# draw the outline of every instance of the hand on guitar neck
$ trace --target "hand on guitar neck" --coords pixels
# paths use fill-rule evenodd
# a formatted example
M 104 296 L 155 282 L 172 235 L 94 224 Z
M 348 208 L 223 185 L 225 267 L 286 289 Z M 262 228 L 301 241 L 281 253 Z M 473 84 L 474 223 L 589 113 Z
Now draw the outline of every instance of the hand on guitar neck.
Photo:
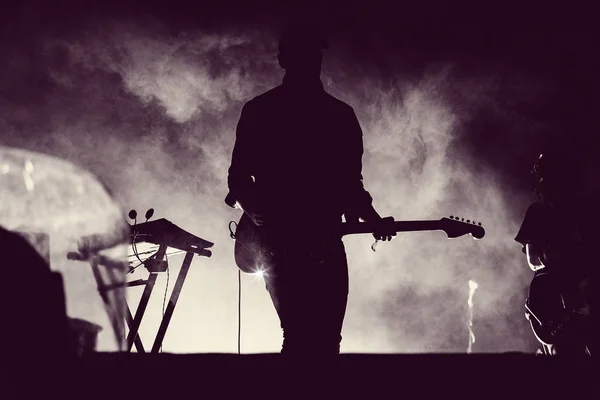
M 360 216 L 349 213 L 345 214 L 345 218 L 346 222 L 359 222 L 361 218 L 364 222 L 371 222 L 376 224 L 376 229 L 372 234 L 376 241 L 391 241 L 397 234 L 394 224 L 394 218 L 390 217 L 382 218 L 371 204 L 366 210 L 362 212 Z

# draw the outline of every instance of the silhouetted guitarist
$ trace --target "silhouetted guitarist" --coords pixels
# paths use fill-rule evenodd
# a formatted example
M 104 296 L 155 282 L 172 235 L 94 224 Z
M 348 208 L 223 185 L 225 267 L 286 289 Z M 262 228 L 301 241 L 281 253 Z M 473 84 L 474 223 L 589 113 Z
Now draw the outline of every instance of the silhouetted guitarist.
M 227 205 L 240 207 L 251 220 L 270 233 L 273 256 L 268 265 L 264 265 L 266 286 L 279 317 L 284 336 L 282 353 L 301 355 L 339 354 L 342 326 L 346 308 L 348 289 L 348 269 L 344 245 L 336 230 L 344 214 L 346 220 L 376 221 L 382 219 L 372 205 L 372 198 L 362 185 L 362 157 L 363 153 L 362 130 L 352 107 L 326 93 L 320 79 L 323 51 L 327 46 L 318 30 L 307 24 L 289 25 L 280 38 L 278 60 L 285 72 L 283 84 L 245 103 L 237 128 L 236 140 L 228 176 L 229 194 L 226 199 Z M 395 231 L 385 228 L 373 235 L 379 240 L 391 240 Z
M 551 149 L 543 153 L 536 162 L 532 172 L 535 179 L 535 189 L 538 200 L 529 207 L 515 240 L 523 245 L 523 251 L 527 257 L 528 264 L 535 274 L 530 286 L 526 313 L 536 337 L 542 345 L 543 353 L 551 355 L 561 354 L 572 355 L 592 354 L 595 339 L 592 330 L 593 309 L 591 305 L 593 272 L 597 270 L 597 262 L 591 255 L 591 251 L 597 244 L 597 218 L 587 207 L 598 195 L 597 172 L 587 160 L 581 147 L 564 144 L 558 149 Z

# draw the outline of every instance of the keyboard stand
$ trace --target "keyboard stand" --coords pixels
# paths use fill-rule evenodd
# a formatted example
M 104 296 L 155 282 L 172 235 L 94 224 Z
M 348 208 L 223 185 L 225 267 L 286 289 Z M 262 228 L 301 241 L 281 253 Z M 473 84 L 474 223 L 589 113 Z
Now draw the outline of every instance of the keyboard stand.
M 151 272 L 149 278 L 145 281 L 138 282 L 138 281 L 129 282 L 127 286 L 146 285 L 133 319 L 128 305 L 127 310 L 127 322 L 130 330 L 127 339 L 127 351 L 130 353 L 134 344 L 138 353 L 144 353 L 146 352 L 138 333 L 139 328 L 157 278 L 158 273 Z M 176 281 L 155 339 L 151 349 L 151 353 L 158 353 L 160 349 L 176 305 L 192 261 L 195 254 L 192 252 L 187 252 Z M 161 245 L 158 254 L 160 259 L 161 249 L 163 255 L 166 250 L 166 246 Z
M 123 287 L 145 286 L 143 293 L 134 316 L 133 317 L 128 304 L 127 304 L 125 317 L 129 330 L 126 341 L 127 345 L 127 352 L 131 352 L 134 344 L 138 353 L 147 353 L 140 338 L 138 332 L 159 272 L 150 272 L 149 276 L 147 280 L 137 280 L 118 285 L 104 285 L 103 280 L 97 265 L 92 264 L 92 268 L 100 291 L 105 302 L 107 302 L 106 292 L 118 286 Z M 194 256 L 195 254 L 211 257 L 211 252 L 204 249 L 199 250 L 195 249 L 192 251 L 187 251 L 164 314 L 155 339 L 151 349 L 151 353 L 158 353 L 160 349 L 184 283 Z M 160 245 L 156 258 L 160 260 L 166 252 L 167 245 Z
M 139 236 L 140 240 L 136 243 L 145 242 L 160 246 L 158 251 L 152 256 L 144 261 L 144 265 L 150 274 L 147 280 L 140 279 L 115 285 L 104 285 L 98 266 L 92 262 L 92 267 L 99 291 L 104 301 L 108 305 L 107 291 L 119 287 L 145 286 L 143 293 L 134 316 L 132 314 L 127 303 L 124 316 L 119 309 L 115 312 L 111 311 L 111 307 L 107 307 L 107 311 L 114 326 L 118 326 L 124 319 L 127 323 L 129 330 L 126 340 L 127 346 L 127 352 L 131 352 L 134 344 L 138 353 L 146 353 L 145 349 L 138 332 L 157 278 L 157 274 L 166 271 L 168 267 L 163 261 L 168 247 L 182 251 L 186 254 L 177 278 L 150 353 L 158 353 L 160 349 L 194 255 L 211 257 L 212 253 L 208 249 L 215 244 L 187 232 L 166 219 L 161 219 L 130 226 L 130 236 L 133 243 Z M 72 254 L 73 259 L 78 259 L 76 254 Z M 110 280 L 117 281 L 114 276 Z

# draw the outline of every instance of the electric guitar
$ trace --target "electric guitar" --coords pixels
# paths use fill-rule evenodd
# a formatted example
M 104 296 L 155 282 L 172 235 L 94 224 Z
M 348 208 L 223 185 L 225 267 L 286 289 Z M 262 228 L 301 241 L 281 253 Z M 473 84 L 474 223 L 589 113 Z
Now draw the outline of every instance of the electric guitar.
M 526 317 L 529 321 L 533 332 L 538 341 L 544 345 L 549 346 L 580 343 L 585 343 L 586 333 L 591 331 L 592 324 L 586 291 L 589 283 L 589 278 L 582 281 L 579 286 L 565 287 L 564 282 L 560 282 L 554 274 L 542 271 L 535 275 L 530 285 L 528 297 L 525 304 L 526 312 Z M 588 353 L 591 351 L 588 344 Z
M 469 234 L 476 239 L 484 238 L 485 230 L 481 225 L 469 220 L 465 221 L 451 215 L 450 218 L 443 218 L 439 220 L 405 221 L 395 221 L 391 216 L 375 222 L 341 222 L 337 233 L 341 237 L 348 235 L 371 233 L 381 230 L 382 226 L 386 227 L 386 231 L 404 232 L 417 231 L 431 231 L 440 230 L 445 232 L 449 238 L 455 238 Z M 240 270 L 246 273 L 256 273 L 263 269 L 263 266 L 267 265 L 277 251 L 278 245 L 283 239 L 271 236 L 268 230 L 254 224 L 245 212 L 240 219 L 235 232 L 232 236 L 235 240 L 234 251 L 235 262 Z

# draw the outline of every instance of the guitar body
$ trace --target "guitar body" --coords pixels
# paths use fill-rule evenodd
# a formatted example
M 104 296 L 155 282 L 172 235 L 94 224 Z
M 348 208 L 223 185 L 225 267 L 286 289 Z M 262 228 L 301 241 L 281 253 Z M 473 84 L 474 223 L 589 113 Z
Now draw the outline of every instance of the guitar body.
M 235 235 L 234 258 L 237 265 L 244 273 L 255 273 L 259 271 L 263 265 L 267 264 L 271 258 L 274 244 L 269 243 L 267 232 L 263 228 L 256 226 L 247 214 L 243 213 L 237 225 Z
M 584 338 L 589 337 L 591 326 L 591 320 L 587 310 L 587 302 L 583 292 L 578 288 L 569 289 L 569 294 L 561 286 L 556 277 L 549 273 L 537 273 L 530 284 L 529 295 L 526 302 L 527 316 L 534 334 L 540 343 L 549 346 L 573 345 L 578 343 L 586 345 Z
M 236 264 L 241 271 L 251 274 L 265 272 L 274 261 L 276 257 L 280 260 L 290 260 L 290 256 L 295 262 L 301 260 L 306 263 L 315 264 L 322 263 L 327 255 L 328 244 L 332 238 L 342 237 L 341 233 L 330 233 L 323 235 L 319 233 L 303 234 L 289 227 L 276 226 L 268 228 L 263 226 L 258 226 L 244 213 L 238 223 L 235 234 L 234 257 Z

